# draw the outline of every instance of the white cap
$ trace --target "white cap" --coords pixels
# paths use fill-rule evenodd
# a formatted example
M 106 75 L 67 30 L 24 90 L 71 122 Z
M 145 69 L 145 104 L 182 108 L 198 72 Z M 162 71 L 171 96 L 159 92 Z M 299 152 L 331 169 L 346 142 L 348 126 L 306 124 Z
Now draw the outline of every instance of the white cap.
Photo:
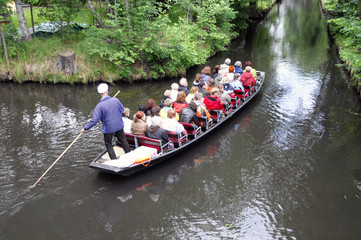
M 98 93 L 102 94 L 107 92 L 108 90 L 108 85 L 105 83 L 101 83 L 97 88 Z

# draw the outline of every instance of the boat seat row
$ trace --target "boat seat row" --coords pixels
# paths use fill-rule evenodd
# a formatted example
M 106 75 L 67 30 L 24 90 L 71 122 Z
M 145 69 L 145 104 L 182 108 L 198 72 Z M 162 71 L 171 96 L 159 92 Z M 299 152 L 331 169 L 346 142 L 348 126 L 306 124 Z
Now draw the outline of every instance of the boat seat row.
M 202 131 L 201 127 L 191 124 L 180 122 L 184 127 L 185 131 L 181 133 L 177 133 L 172 131 L 167 131 L 168 135 L 170 141 L 166 144 L 162 144 L 162 141 L 159 139 L 150 138 L 146 136 L 140 135 L 135 135 L 131 133 L 125 133 L 126 139 L 131 149 L 135 149 L 141 146 L 151 147 L 157 149 L 158 153 L 163 153 L 165 150 L 174 148 L 174 146 L 182 146 L 182 144 L 186 143 L 189 139 L 193 139 L 200 135 Z
M 193 124 L 181 122 L 178 123 L 181 123 L 183 125 L 187 133 L 189 139 L 193 139 L 198 137 L 197 136 L 201 134 L 202 130 L 201 131 L 201 127 L 199 127 Z
M 167 144 L 162 144 L 162 141 L 159 139 L 150 138 L 145 136 L 139 135 L 135 135 L 131 133 L 125 133 L 126 139 L 131 149 L 135 149 L 141 146 L 156 148 L 158 153 L 163 153 L 165 150 L 173 148 L 172 143 L 168 142 Z

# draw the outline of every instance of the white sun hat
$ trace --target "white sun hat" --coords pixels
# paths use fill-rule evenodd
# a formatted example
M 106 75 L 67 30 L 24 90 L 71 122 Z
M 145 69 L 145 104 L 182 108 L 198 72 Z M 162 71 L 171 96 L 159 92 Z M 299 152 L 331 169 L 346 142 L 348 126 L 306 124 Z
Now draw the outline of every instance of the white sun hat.
M 101 83 L 97 88 L 98 93 L 102 94 L 107 92 L 108 90 L 108 85 L 105 83 Z

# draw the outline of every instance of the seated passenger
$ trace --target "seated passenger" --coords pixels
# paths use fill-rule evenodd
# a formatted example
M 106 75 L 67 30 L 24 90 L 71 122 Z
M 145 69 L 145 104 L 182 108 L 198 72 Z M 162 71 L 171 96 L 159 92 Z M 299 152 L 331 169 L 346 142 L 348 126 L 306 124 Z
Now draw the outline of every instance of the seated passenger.
M 138 111 L 140 111 L 144 112 L 145 115 L 147 115 L 147 107 L 143 104 L 142 104 L 138 106 Z
M 151 138 L 163 140 L 162 141 L 163 146 L 165 144 L 169 142 L 168 134 L 165 130 L 161 128 L 161 124 L 162 124 L 161 118 L 152 118 L 151 123 L 151 125 L 147 128 L 146 135 L 146 136 Z
M 231 102 L 231 96 L 225 91 L 224 90 L 223 86 L 224 85 L 220 84 L 217 86 L 219 90 L 220 95 L 219 93 L 219 99 L 221 100 L 222 104 L 230 104 Z
M 244 92 L 244 88 L 240 80 L 238 80 L 240 76 L 238 75 L 240 74 L 237 74 L 235 75 L 236 79 L 234 80 L 229 82 L 229 83 L 233 89 L 233 90 L 237 89 L 235 90 L 243 90 Z
M 219 74 L 218 73 L 219 69 L 220 71 L 220 66 L 218 65 L 216 65 L 213 70 L 213 75 L 212 76 L 215 80 L 217 78 Z
M 173 109 L 179 114 L 182 108 L 183 108 L 187 107 L 188 103 L 186 101 L 186 95 L 184 91 L 180 91 L 178 94 L 177 98 L 175 102 L 173 102 Z
M 209 66 L 207 66 L 203 68 L 201 72 L 202 76 L 202 79 L 200 80 L 204 80 L 208 84 L 209 79 L 211 76 L 212 72 L 211 71 L 211 67 Z
M 217 88 L 212 88 L 211 91 L 211 95 L 205 97 L 203 102 L 209 111 L 210 110 L 223 110 L 223 105 L 220 100 L 218 96 L 219 96 L 219 89 Z
M 190 92 L 187 96 L 186 98 L 186 102 L 189 103 L 194 100 L 194 96 L 197 91 L 198 93 L 199 88 L 195 86 L 193 86 L 192 88 L 191 86 Z
M 181 92 L 179 91 L 184 91 L 186 95 L 188 95 L 190 91 L 189 90 L 187 87 L 188 85 L 187 79 L 185 78 L 181 78 L 179 82 L 179 86 L 178 91 Z
M 163 118 L 160 117 L 160 113 L 161 109 L 159 106 L 155 106 L 151 109 L 151 113 L 150 116 L 147 117 L 147 123 L 149 127 L 151 124 L 152 119 L 155 118 L 159 118 L 161 122 L 163 122 Z
M 221 83 L 222 83 L 222 78 L 224 77 L 221 76 L 219 76 L 215 78 L 215 84 L 217 85 Z
M 165 107 L 163 107 L 160 111 L 160 116 L 164 119 L 168 118 L 167 117 L 167 113 L 170 109 L 174 109 L 172 107 L 172 100 L 170 99 L 166 99 L 164 102 Z M 177 121 L 179 121 L 179 116 L 177 113 L 176 116 Z
M 132 120 L 129 118 L 130 112 L 129 108 L 124 108 L 124 111 L 122 115 L 122 119 L 124 124 L 124 132 L 127 133 L 131 133 L 131 126 Z
M 227 78 L 231 81 L 235 80 L 234 79 L 234 66 L 231 65 L 229 68 L 229 71 L 226 75 Z
M 222 80 L 223 87 L 224 91 L 226 91 L 228 93 L 232 93 L 234 89 L 234 87 L 229 83 L 229 79 L 227 77 L 223 77 Z M 241 83 L 239 81 L 239 83 L 241 87 Z
M 163 129 L 167 131 L 173 131 L 171 132 L 181 133 L 185 130 L 182 124 L 179 123 L 176 119 L 176 114 L 177 114 L 175 110 L 173 109 L 169 109 L 167 113 L 167 117 L 168 118 L 164 119 L 163 125 Z
M 140 111 L 144 112 L 145 116 L 145 121 L 146 121 L 148 114 L 147 107 L 143 104 L 142 104 L 138 106 L 138 111 Z M 133 118 L 134 120 L 134 117 Z
M 172 83 L 171 88 L 171 96 L 170 96 L 173 102 L 176 101 L 177 96 L 179 92 L 178 89 L 179 89 L 179 85 L 176 83 Z
M 241 75 L 241 79 L 240 80 L 242 83 L 243 87 L 248 88 L 250 87 L 248 86 L 255 86 L 256 82 L 255 83 L 255 79 L 251 73 L 250 73 L 252 68 L 249 66 L 248 65 L 245 69 L 245 72 Z
M 192 84 L 194 86 L 200 87 L 199 86 L 199 84 L 202 78 L 202 75 L 199 73 L 197 73 L 195 79 Z
M 256 80 L 257 78 L 257 74 L 256 69 L 252 68 L 252 63 L 250 61 L 246 61 L 245 63 L 245 67 L 249 66 L 250 68 L 251 66 L 251 71 L 250 72 Z
M 208 88 L 208 84 L 204 81 L 202 81 L 204 80 L 200 81 L 199 88 L 199 92 L 203 94 L 203 98 L 204 97 L 210 94 L 206 89 Z
M 194 102 L 192 102 L 188 104 L 188 107 L 182 109 L 180 115 L 180 122 L 188 123 L 192 124 L 193 123 L 198 126 L 200 126 L 197 115 L 197 109 L 198 107 L 196 103 Z
M 151 110 L 155 105 L 156 107 L 156 104 L 154 100 L 152 99 L 148 99 L 145 105 L 147 109 L 146 115 L 149 116 L 151 115 Z
M 204 106 L 203 99 L 204 99 L 202 93 L 199 93 L 199 92 L 195 94 L 195 98 L 194 103 L 196 103 L 197 107 L 197 116 L 206 117 L 210 120 L 210 114 L 208 110 L 205 105 Z
M 209 93 L 210 92 L 212 88 L 216 87 L 215 80 L 216 79 L 210 78 L 209 77 L 208 88 L 206 89 Z
M 159 108 L 163 108 L 164 106 L 164 101 L 167 99 L 171 99 L 171 91 L 169 90 L 165 90 L 163 99 L 161 101 L 159 106 L 161 107 Z
M 218 76 L 222 76 L 222 77 L 226 76 L 227 72 L 228 74 L 230 63 L 231 65 L 231 61 L 228 57 L 226 60 L 225 58 L 224 64 L 221 64 L 220 66 L 220 70 L 218 72 Z
M 241 61 L 236 61 L 236 63 L 234 65 L 235 69 L 234 70 L 234 74 L 239 73 L 241 76 L 243 73 L 242 65 Z
M 131 130 L 133 134 L 138 135 L 145 135 L 148 125 L 147 125 L 144 112 L 140 111 L 138 111 L 133 117 L 133 121 L 131 125 Z

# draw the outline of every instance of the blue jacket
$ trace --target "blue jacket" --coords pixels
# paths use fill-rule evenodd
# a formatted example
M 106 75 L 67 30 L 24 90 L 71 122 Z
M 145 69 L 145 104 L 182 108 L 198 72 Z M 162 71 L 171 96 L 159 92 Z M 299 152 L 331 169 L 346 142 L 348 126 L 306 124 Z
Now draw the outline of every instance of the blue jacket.
M 107 96 L 100 100 L 100 101 L 96 106 L 94 110 L 92 119 L 90 121 L 83 129 L 88 130 L 97 124 L 100 119 L 103 124 L 103 133 L 114 133 L 124 128 L 124 124 L 122 118 L 122 114 L 124 111 L 123 106 L 120 101 L 116 98 L 111 97 Z
M 235 67 L 234 74 L 239 73 L 240 73 L 241 76 L 243 73 L 243 69 L 240 67 Z
M 242 81 L 236 80 L 229 82 L 229 83 L 234 89 L 243 90 L 244 92 L 244 88 L 241 82 Z
M 201 76 L 202 74 L 202 79 L 200 80 L 204 80 L 208 85 L 209 83 L 209 81 L 210 75 L 204 74 L 202 72 Z

